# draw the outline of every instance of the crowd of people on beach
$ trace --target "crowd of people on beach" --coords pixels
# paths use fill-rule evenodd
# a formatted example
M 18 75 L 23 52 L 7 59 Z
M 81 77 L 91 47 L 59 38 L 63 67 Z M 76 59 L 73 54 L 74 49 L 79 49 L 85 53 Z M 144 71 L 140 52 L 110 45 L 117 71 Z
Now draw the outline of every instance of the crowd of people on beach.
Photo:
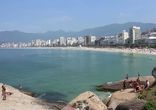
M 135 92 L 141 92 L 145 89 L 148 89 L 150 85 L 150 84 L 149 80 L 146 80 L 146 82 L 140 81 L 140 75 L 138 72 L 138 76 L 137 79 L 133 81 L 134 80 L 130 80 L 129 82 L 128 77 L 128 73 L 126 76 L 125 80 L 123 82 L 123 89 L 130 88 L 134 88 Z
M 152 48 L 125 48 L 121 49 L 122 52 L 124 52 L 128 53 L 126 52 L 130 53 L 134 53 L 135 55 L 135 53 L 144 54 L 156 54 L 156 49 Z M 119 50 L 120 52 L 120 49 L 118 49 Z

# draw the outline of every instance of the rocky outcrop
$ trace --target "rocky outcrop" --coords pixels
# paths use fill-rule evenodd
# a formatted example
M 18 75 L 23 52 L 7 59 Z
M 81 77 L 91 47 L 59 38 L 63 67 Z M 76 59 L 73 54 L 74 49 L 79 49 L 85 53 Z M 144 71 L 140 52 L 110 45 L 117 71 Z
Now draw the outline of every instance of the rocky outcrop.
M 2 100 L 2 98 L 0 98 L 0 110 L 59 110 L 63 109 L 57 104 L 59 103 L 51 103 L 43 102 L 43 101 L 30 96 L 23 93 L 17 89 L 14 88 L 8 85 L 5 85 L 6 89 L 6 92 L 11 92 L 12 94 L 10 95 L 9 93 L 6 97 L 6 100 Z M 2 83 L 0 83 L 0 87 L 2 86 Z M 0 91 L 2 91 L 1 88 L 0 89 Z
M 141 100 L 136 100 L 132 101 L 128 101 L 124 103 L 119 104 L 116 108 L 115 110 L 143 110 L 145 103 L 145 101 Z
M 118 91 L 113 93 L 108 104 L 108 108 L 111 109 L 115 110 L 118 105 L 125 102 L 135 100 L 137 98 L 138 94 L 132 91 L 135 91 L 132 89 L 124 89 L 126 90 Z
M 125 80 L 121 80 L 113 83 L 107 83 L 97 86 L 96 89 L 100 91 L 117 91 L 123 89 L 123 81 Z M 140 79 L 139 77 L 141 84 L 145 84 L 145 83 L 147 79 L 150 83 L 150 87 L 151 86 L 155 83 L 156 79 L 152 76 L 140 76 Z M 130 88 L 129 82 L 132 81 L 136 81 L 137 77 L 132 77 L 127 80 L 126 81 L 126 88 Z
M 89 109 L 94 110 L 107 110 L 107 106 L 97 97 L 99 96 L 97 96 L 92 92 L 88 91 L 86 92 L 81 94 L 70 102 L 68 105 L 69 106 L 67 106 L 62 110 L 69 110 L 70 107 L 70 109 L 73 108 L 75 109 L 76 108 L 79 110 L 91 110 Z
M 152 75 L 156 78 L 156 67 L 154 67 L 152 71 Z

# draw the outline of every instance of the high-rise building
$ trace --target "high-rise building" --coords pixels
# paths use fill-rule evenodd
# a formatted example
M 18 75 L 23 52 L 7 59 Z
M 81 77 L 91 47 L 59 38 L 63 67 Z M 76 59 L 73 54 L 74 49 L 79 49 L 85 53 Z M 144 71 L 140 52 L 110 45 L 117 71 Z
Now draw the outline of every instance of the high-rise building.
M 134 44 L 136 43 L 136 41 L 141 39 L 141 32 L 140 27 L 134 26 L 131 28 L 130 27 L 129 34 L 129 43 Z
M 95 45 L 96 37 L 97 36 L 91 36 L 91 45 Z
M 77 40 L 78 40 L 77 44 L 78 42 L 78 45 L 84 45 L 84 37 L 78 37 Z
M 127 43 L 128 41 L 129 36 L 128 31 L 127 33 L 124 29 L 123 32 L 119 34 L 118 35 L 118 44 L 122 44 L 122 45 Z
M 84 45 L 87 46 L 90 44 L 91 44 L 91 37 L 89 36 L 85 36 L 84 39 Z
M 69 46 L 75 45 L 77 43 L 77 39 L 73 37 L 67 37 L 66 40 L 66 45 Z
M 96 36 L 85 36 L 84 39 L 84 44 L 87 46 L 95 45 Z
M 142 43 L 150 45 L 156 45 L 156 32 L 149 32 L 147 33 L 142 36 L 142 40 L 143 42 Z
M 59 40 L 59 45 L 62 46 L 66 46 L 66 39 L 64 37 L 60 37 Z
M 52 42 L 52 46 L 59 46 L 59 39 L 54 39 Z
M 51 40 L 47 40 L 46 42 L 46 46 L 51 46 Z

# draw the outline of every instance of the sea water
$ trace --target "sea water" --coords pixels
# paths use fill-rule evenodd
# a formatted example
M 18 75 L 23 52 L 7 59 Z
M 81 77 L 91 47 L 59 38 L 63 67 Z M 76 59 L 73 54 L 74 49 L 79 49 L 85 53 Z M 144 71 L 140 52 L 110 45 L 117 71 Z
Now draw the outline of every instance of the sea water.
M 10 85 L 15 86 L 21 85 L 22 87 L 27 89 L 38 94 L 40 98 L 46 99 L 50 101 L 55 101 L 62 100 L 69 101 L 81 93 L 87 91 L 92 91 L 101 96 L 106 96 L 109 94 L 105 92 L 98 92 L 95 90 L 95 86 L 107 82 L 111 82 L 119 80 L 125 78 L 126 74 L 130 76 L 137 76 L 138 72 L 141 75 L 150 75 L 153 67 L 156 66 L 156 57 L 154 56 L 133 54 L 118 53 L 104 52 L 91 51 L 75 50 L 50 49 L 49 49 L 0 49 L 0 82 L 2 82 Z

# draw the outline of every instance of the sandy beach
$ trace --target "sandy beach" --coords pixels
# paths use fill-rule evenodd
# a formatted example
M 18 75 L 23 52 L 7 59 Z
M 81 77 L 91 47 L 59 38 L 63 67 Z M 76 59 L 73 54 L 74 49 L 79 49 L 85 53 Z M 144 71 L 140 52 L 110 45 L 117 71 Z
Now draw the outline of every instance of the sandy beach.
M 156 55 L 156 50 L 154 49 L 143 49 L 133 48 L 135 49 L 125 48 L 121 49 L 117 48 L 104 48 L 100 49 L 101 48 L 97 49 L 100 51 L 113 52 L 127 53 L 130 54 L 139 54 L 152 55 Z
M 0 48 L 1 49 L 53 49 L 68 50 L 77 50 L 88 51 L 92 51 L 107 52 L 120 53 L 133 54 L 137 54 L 152 55 L 156 55 L 156 49 L 150 48 L 141 48 L 143 49 L 135 48 L 131 49 L 133 48 L 113 48 L 109 47 L 111 48 L 107 47 L 103 48 L 87 47 L 26 47 L 24 48 Z
M 87 47 L 44 47 L 39 49 L 55 49 L 70 50 L 78 50 L 89 51 L 93 51 L 108 52 L 122 53 L 133 54 L 137 54 L 152 55 L 156 55 L 156 49 L 150 48 L 145 48 L 141 49 L 137 48 L 132 49 L 130 48 L 101 48 Z M 35 49 L 37 48 L 33 48 L 31 49 Z

